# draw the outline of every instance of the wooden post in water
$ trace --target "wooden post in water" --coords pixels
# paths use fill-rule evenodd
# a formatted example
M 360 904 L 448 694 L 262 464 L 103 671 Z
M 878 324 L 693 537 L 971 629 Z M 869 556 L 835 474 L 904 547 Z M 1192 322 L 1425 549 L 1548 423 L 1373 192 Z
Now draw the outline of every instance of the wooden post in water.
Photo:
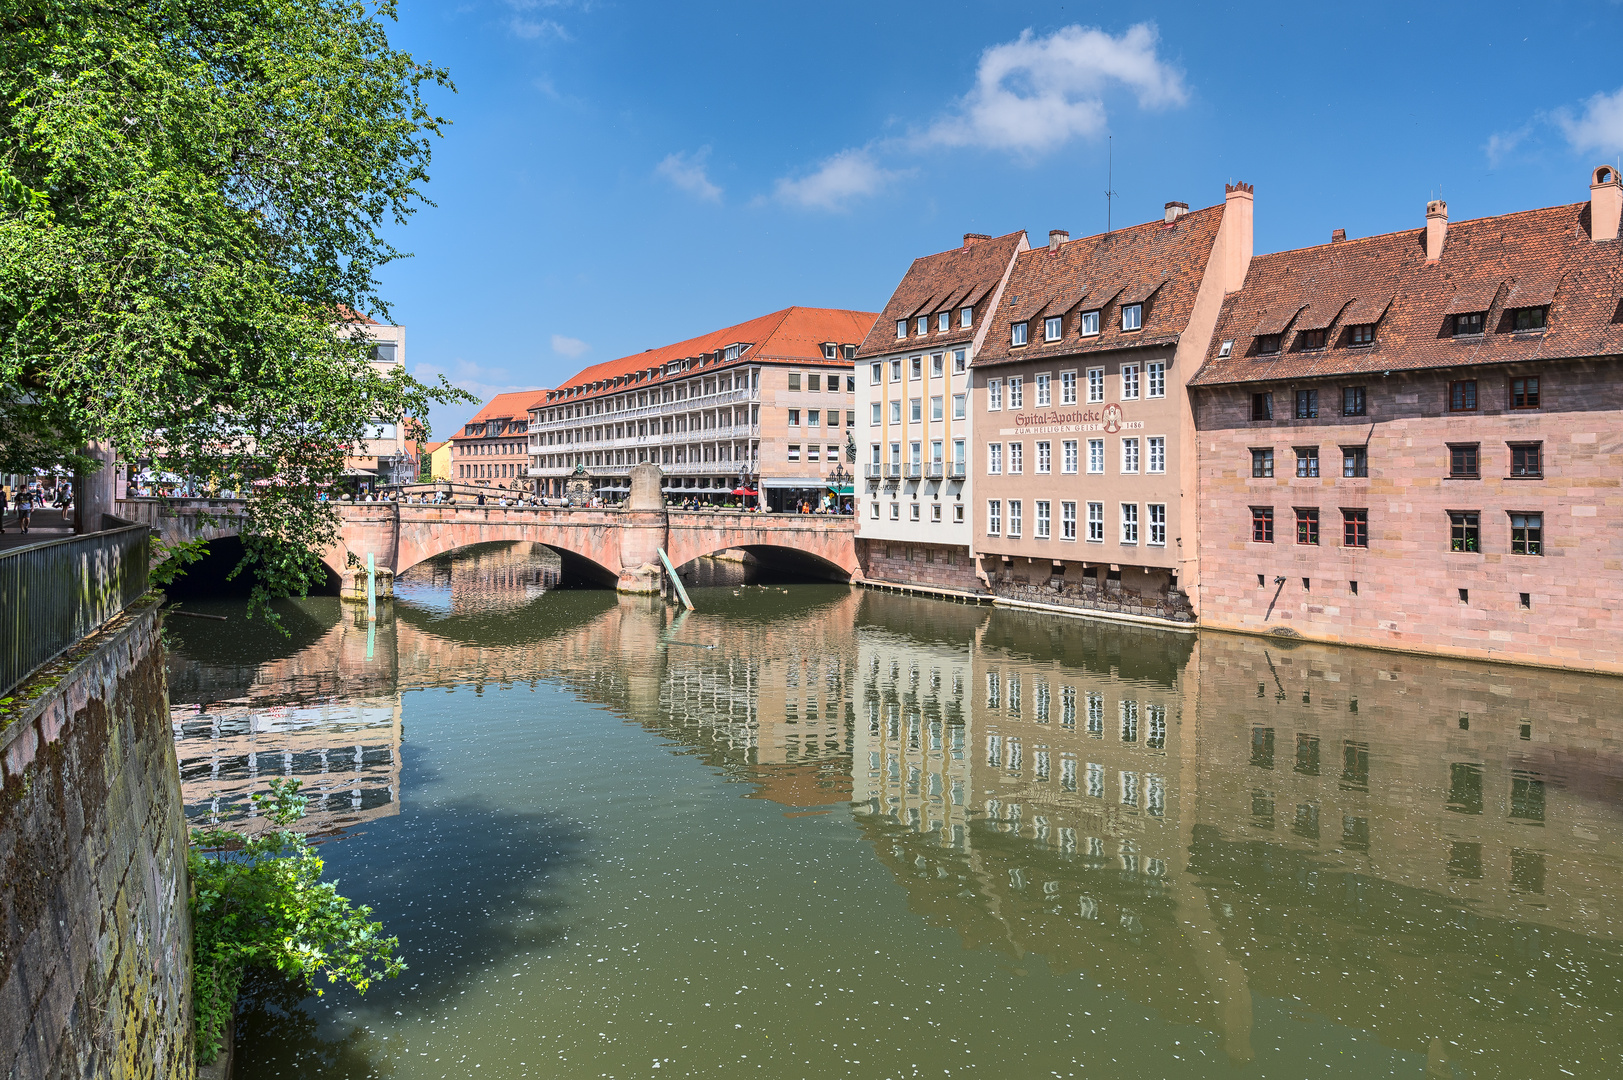
M 687 610 L 694 610 L 694 606 L 689 598 L 681 581 L 670 561 L 668 556 L 663 548 L 658 548 L 658 555 L 661 562 L 669 579 L 674 586 L 680 599 Z
M 376 622 L 376 579 L 375 558 L 373 553 L 367 553 L 367 605 L 369 622 Z

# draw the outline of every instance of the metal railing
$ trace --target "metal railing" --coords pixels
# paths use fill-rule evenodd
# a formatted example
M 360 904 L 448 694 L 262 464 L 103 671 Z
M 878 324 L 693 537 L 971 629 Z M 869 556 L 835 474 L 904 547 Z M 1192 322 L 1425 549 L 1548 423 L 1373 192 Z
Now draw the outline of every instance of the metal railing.
M 0 624 L 6 628 L 0 653 L 0 693 L 6 693 L 138 599 L 147 591 L 151 533 L 146 525 L 131 525 L 91 534 L 53 540 L 0 552 Z

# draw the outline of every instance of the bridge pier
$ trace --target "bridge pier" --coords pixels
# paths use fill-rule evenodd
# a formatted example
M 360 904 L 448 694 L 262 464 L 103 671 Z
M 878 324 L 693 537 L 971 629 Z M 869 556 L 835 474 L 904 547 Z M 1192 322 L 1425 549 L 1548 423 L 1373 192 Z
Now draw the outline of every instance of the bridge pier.
M 616 586 L 617 592 L 628 594 L 658 594 L 663 572 L 658 560 L 658 550 L 667 546 L 668 517 L 661 488 L 662 470 L 655 463 L 641 463 L 630 469 L 630 491 L 619 521 L 619 556 L 621 567 Z

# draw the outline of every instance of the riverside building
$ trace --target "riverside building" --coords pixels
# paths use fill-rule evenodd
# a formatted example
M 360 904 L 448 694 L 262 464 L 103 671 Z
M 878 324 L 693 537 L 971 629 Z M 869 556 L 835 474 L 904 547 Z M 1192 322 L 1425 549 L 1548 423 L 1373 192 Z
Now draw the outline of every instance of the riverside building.
M 961 247 L 915 259 L 857 352 L 856 409 L 862 458 L 857 553 L 865 578 L 984 593 L 972 564 L 972 493 L 968 466 L 970 365 L 982 345 L 1016 253 L 1029 247 L 1023 230 L 996 238 L 966 233 Z
M 1045 246 L 1018 253 L 984 346 L 973 361 L 974 545 L 981 574 L 1000 601 L 1186 623 L 1196 618 L 1190 590 L 1196 579 L 1193 431 L 1185 384 L 1199 367 L 1225 295 L 1241 286 L 1252 251 L 1252 188 L 1230 184 L 1223 204 L 1192 212 L 1182 203 L 1167 203 L 1164 219 L 1074 241 L 1056 229 Z
M 660 348 L 592 366 L 543 396 L 530 408 L 529 473 L 546 495 L 562 495 L 567 478 L 579 467 L 592 478 L 598 494 L 613 499 L 629 491 L 630 468 L 644 461 L 661 465 L 667 497 L 715 501 L 746 499 L 780 511 L 849 498 L 849 480 L 830 483 L 837 466 L 848 477 L 852 466 L 845 453 L 856 418 L 854 356 L 876 317 L 871 312 L 792 307 Z
M 449 478 L 453 481 L 508 489 L 529 490 L 528 473 L 528 433 L 531 407 L 548 392 L 542 389 L 496 394 L 450 439 Z
M 1623 189 L 1613 166 L 1592 172 L 1588 201 L 1453 223 L 1443 201 L 1428 203 L 1423 228 L 1322 245 L 1253 259 L 1244 289 L 1225 301 L 1203 368 L 1191 384 L 1199 437 L 1201 621 L 1206 626 L 1541 664 L 1623 672 L 1623 380 Z

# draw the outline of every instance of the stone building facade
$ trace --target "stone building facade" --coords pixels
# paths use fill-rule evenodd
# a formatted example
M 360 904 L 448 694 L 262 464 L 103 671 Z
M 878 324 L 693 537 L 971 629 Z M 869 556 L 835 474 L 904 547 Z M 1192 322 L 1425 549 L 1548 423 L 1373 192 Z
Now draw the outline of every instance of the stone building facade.
M 1327 641 L 1623 672 L 1623 405 L 1623 244 L 1617 237 L 1623 194 L 1615 169 L 1596 169 L 1590 201 L 1450 224 L 1445 203 L 1432 202 L 1422 228 L 1257 257 L 1241 291 L 1227 299 L 1192 391 L 1199 442 L 1199 611 L 1203 626 L 1297 635 Z
M 448 479 L 454 482 L 506 489 L 530 490 L 528 479 L 529 409 L 548 392 L 543 389 L 497 394 L 449 438 Z

